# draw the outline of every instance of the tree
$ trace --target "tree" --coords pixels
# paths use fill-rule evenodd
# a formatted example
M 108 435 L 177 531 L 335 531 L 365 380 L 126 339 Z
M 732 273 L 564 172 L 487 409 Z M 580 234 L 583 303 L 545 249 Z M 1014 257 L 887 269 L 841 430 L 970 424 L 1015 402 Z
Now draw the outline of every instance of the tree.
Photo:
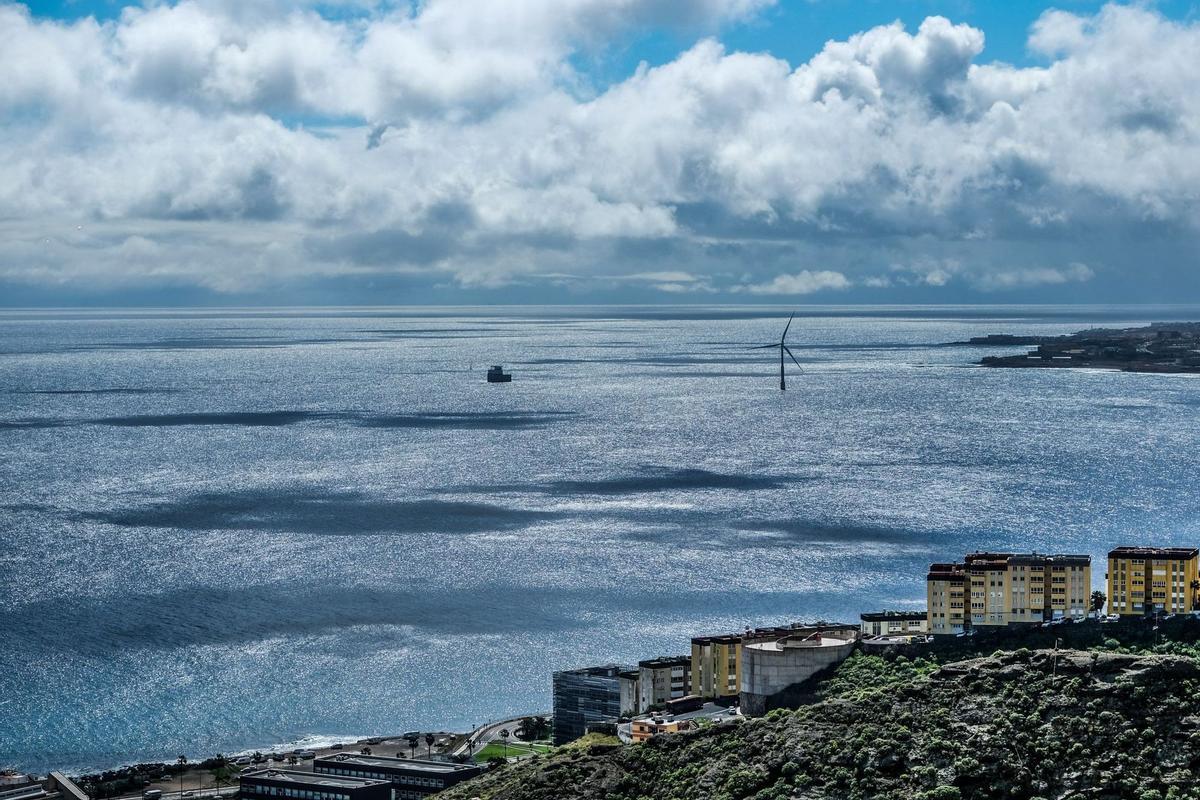
M 1099 616 L 1099 613 L 1105 606 L 1107 598 L 1104 592 L 1098 590 L 1091 593 L 1091 610 Z
M 551 728 L 550 722 L 548 718 L 539 716 L 528 717 L 521 720 L 516 731 L 516 736 L 522 740 L 529 741 L 543 739 L 549 736 Z
M 186 765 L 188 761 L 186 755 L 180 754 L 177 759 L 177 761 L 179 768 L 180 790 L 180 797 L 182 797 L 184 789 L 184 776 Z
M 364 747 L 359 751 L 363 755 L 369 756 L 373 753 L 370 747 Z
M 415 758 L 415 750 L 419 741 L 418 736 L 414 735 L 406 737 L 406 740 L 409 746 L 410 750 L 410 758 Z
M 436 740 L 435 734 L 431 733 L 426 733 L 424 739 L 427 746 L 427 757 L 431 757 L 431 750 L 432 746 Z
M 506 761 L 507 759 L 507 741 L 510 736 L 510 732 L 507 728 L 500 730 L 500 736 L 502 737 L 503 745 L 503 754 Z

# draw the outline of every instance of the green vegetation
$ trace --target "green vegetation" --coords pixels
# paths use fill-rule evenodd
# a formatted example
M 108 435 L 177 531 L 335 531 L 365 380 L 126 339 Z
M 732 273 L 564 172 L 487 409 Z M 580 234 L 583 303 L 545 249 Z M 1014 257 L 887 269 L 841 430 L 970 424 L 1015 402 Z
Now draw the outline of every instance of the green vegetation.
M 715 724 L 699 731 L 659 737 L 641 745 L 623 746 L 591 738 L 514 765 L 504 766 L 438 797 L 447 800 L 820 800 L 999 800 L 1006 797 L 1021 800 L 1200 800 L 1200 786 L 1193 777 L 1200 766 L 1200 663 L 1195 645 L 1149 645 L 1154 654 L 1113 652 L 1128 648 L 1117 642 L 1089 651 L 1014 650 L 939 666 L 932 657 L 909 659 L 855 655 L 816 686 L 817 701 L 794 711 L 772 711 L 765 719 Z
M 474 759 L 478 763 L 484 763 L 493 758 L 516 757 L 524 757 L 536 754 L 548 753 L 553 749 L 551 745 L 537 742 L 523 742 L 511 739 L 506 748 L 501 742 L 490 742 L 483 748 L 475 753 Z

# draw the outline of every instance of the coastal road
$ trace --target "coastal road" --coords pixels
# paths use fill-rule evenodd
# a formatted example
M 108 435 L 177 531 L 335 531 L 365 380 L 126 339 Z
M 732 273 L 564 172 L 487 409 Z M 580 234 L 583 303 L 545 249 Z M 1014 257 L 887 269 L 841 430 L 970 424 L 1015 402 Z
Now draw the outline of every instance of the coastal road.
M 452 751 L 451 755 L 458 755 L 467 754 L 469 747 L 472 752 L 479 750 L 490 742 L 501 740 L 500 731 L 507 728 L 515 735 L 515 729 L 520 720 L 534 716 L 551 716 L 544 712 L 536 714 L 525 714 L 487 724 L 473 731 L 464 742 Z

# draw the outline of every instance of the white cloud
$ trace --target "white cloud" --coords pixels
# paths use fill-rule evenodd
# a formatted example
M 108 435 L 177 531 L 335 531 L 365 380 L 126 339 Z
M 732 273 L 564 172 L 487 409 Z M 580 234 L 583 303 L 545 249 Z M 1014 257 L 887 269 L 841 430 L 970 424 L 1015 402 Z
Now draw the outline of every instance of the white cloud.
M 745 291 L 753 294 L 766 295 L 806 295 L 825 290 L 837 290 L 850 288 L 851 283 L 842 273 L 828 270 L 814 271 L 804 270 L 798 273 L 787 275 L 779 275 L 769 282 L 745 287 Z
M 733 53 L 706 37 L 666 64 L 645 66 L 610 87 L 594 87 L 571 64 L 648 25 L 678 24 L 698 36 L 763 9 L 768 0 L 435 0 L 409 7 L 364 2 L 356 13 L 324 18 L 314 3 L 186 1 L 128 10 L 114 22 L 49 23 L 10 3 L 0 9 L 0 197 L 0 280 L 63 286 L 192 285 L 229 293 L 321 276 L 411 274 L 471 287 L 634 285 L 655 290 L 803 294 L 818 290 L 891 289 L 994 290 L 1140 280 L 1144 238 L 1174 254 L 1194 253 L 1200 241 L 1200 91 L 1194 79 L 1200 24 L 1171 22 L 1146 7 L 1110 5 L 1091 17 L 1048 11 L 1033 28 L 1029 48 L 1052 59 L 1040 68 L 981 63 L 984 32 L 934 16 L 912 33 L 893 23 L 831 43 L 798 67 L 764 53 Z M 1150 267 L 1164 284 L 1192 275 L 1190 259 L 1156 258 Z M 792 272 L 795 263 L 820 263 L 825 270 Z M 86 221 L 88 237 L 59 236 Z M 909 264 L 880 277 L 878 263 Z
M 1096 275 L 1087 265 L 1080 263 L 1073 263 L 1065 268 L 1026 268 L 991 272 L 980 276 L 978 280 L 980 287 L 986 290 L 996 290 L 1038 286 L 1056 285 L 1087 282 Z

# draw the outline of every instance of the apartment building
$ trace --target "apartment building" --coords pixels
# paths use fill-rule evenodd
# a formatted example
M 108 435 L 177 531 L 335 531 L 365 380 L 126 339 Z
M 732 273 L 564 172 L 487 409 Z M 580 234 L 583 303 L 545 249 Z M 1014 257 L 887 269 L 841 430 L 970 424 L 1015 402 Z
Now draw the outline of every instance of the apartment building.
M 1107 558 L 1107 592 L 1109 613 L 1124 616 L 1140 616 L 1156 612 L 1171 613 L 1184 613 L 1200 610 L 1200 550 L 1193 548 L 1159 548 L 1122 546 L 1110 551 Z
M 937 635 L 955 634 L 963 632 L 965 626 L 966 612 L 965 604 L 967 581 L 964 566 L 959 563 L 936 563 L 931 565 L 927 578 L 927 627 L 930 633 Z
M 966 555 L 961 563 L 932 565 L 927 577 L 928 623 L 930 633 L 938 634 L 961 633 L 965 628 L 1041 622 L 1062 617 L 1079 618 L 1086 616 L 1090 608 L 1091 576 L 1090 556 L 1071 554 L 1008 553 L 979 552 Z
M 706 699 L 735 696 L 739 693 L 741 653 L 741 636 L 736 635 L 694 637 L 691 641 L 691 679 L 692 693 Z
M 644 712 L 654 707 L 664 706 L 668 701 L 684 697 L 691 693 L 692 673 L 692 658 L 687 656 L 662 657 L 640 661 L 638 667 L 639 702 L 637 712 Z

